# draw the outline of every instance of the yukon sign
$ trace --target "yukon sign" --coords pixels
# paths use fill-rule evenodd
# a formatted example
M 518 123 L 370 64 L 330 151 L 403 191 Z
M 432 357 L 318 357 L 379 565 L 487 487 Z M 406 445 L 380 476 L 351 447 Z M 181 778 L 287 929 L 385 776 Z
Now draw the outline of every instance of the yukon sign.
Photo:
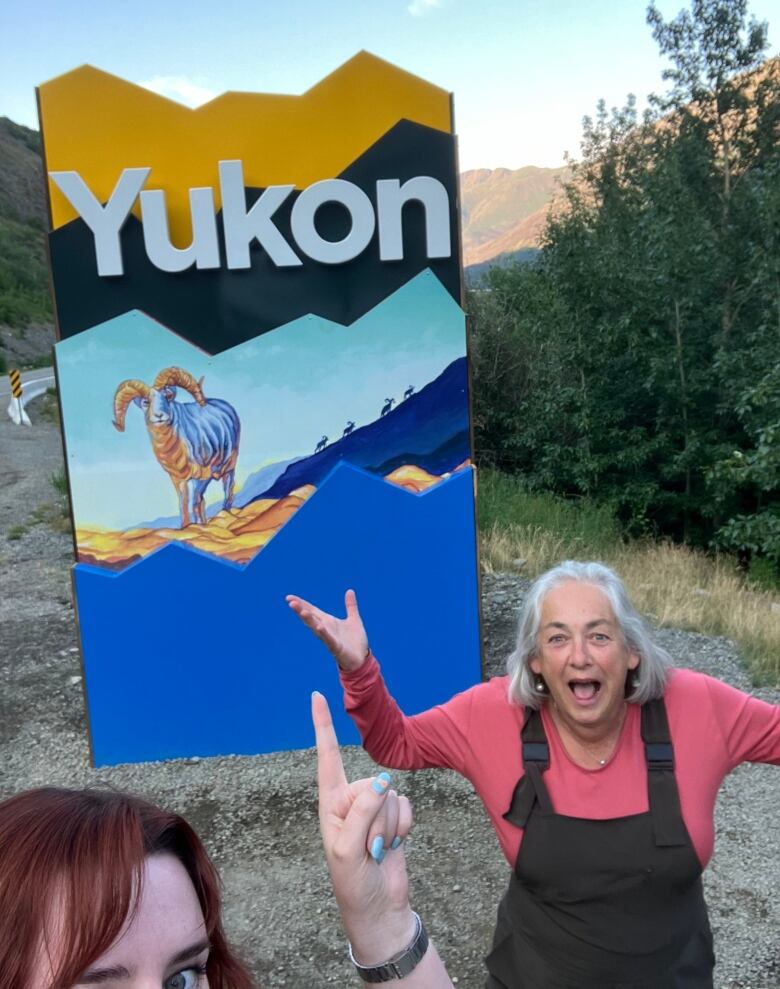
M 293 592 L 335 611 L 353 587 L 370 622 L 372 644 L 408 713 L 428 708 L 479 680 L 480 668 L 468 360 L 460 262 L 455 134 L 450 94 L 367 53 L 360 53 L 299 97 L 229 92 L 194 110 L 86 65 L 38 87 L 49 213 L 49 251 L 56 317 L 55 357 L 74 534 L 73 576 L 92 756 L 96 764 L 273 751 L 311 745 L 310 691 L 329 694 L 340 739 L 358 740 L 342 709 L 337 673 L 284 601 Z
M 356 184 L 340 179 L 319 180 L 296 195 L 289 218 L 295 246 L 306 256 L 323 264 L 342 264 L 353 260 L 367 248 L 377 230 L 379 259 L 383 261 L 403 261 L 403 207 L 412 200 L 423 205 L 425 218 L 425 254 L 428 259 L 451 257 L 448 191 L 441 182 L 431 176 L 418 176 L 403 183 L 396 179 L 380 179 L 375 182 L 375 204 Z M 162 272 L 180 272 L 194 265 L 199 269 L 219 269 L 221 262 L 213 188 L 189 189 L 192 242 L 187 248 L 176 248 L 170 241 L 165 190 L 144 188 L 152 168 L 124 168 L 104 207 L 78 172 L 49 172 L 49 177 L 64 194 L 93 233 L 98 275 L 102 277 L 124 275 L 120 232 L 134 205 L 139 200 L 144 247 L 149 261 Z M 225 261 L 229 269 L 245 269 L 251 266 L 249 247 L 255 240 L 277 267 L 301 266 L 303 261 L 273 222 L 274 213 L 289 199 L 295 188 L 292 184 L 269 186 L 247 210 L 241 161 L 221 161 L 218 165 L 222 210 Z M 336 241 L 321 236 L 314 221 L 318 210 L 327 204 L 338 204 L 348 215 L 348 231 Z

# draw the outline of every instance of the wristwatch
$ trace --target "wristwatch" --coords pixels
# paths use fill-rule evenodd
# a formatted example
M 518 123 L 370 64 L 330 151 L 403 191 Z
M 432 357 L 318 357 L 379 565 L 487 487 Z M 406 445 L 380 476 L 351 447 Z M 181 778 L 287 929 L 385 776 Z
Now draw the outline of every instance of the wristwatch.
M 362 980 L 367 983 L 382 983 L 402 979 L 413 971 L 424 956 L 429 944 L 427 932 L 418 914 L 413 912 L 416 926 L 414 936 L 409 947 L 381 965 L 370 967 L 364 967 L 355 960 L 351 944 L 349 946 L 349 956 Z

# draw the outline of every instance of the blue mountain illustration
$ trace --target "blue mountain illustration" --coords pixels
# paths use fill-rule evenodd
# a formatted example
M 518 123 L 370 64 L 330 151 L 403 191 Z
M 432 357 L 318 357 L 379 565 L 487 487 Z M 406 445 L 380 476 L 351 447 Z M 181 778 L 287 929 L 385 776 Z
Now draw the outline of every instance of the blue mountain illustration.
M 341 460 L 375 473 L 386 474 L 403 464 L 413 464 L 435 474 L 441 474 L 451 470 L 470 456 L 468 377 L 466 357 L 455 360 L 434 380 L 385 415 L 332 444 L 319 453 L 297 460 L 255 498 L 280 498 L 306 483 L 318 486 Z
M 365 470 L 341 463 L 268 545 L 244 567 L 173 542 L 119 573 L 83 563 L 75 567 L 93 753 L 97 765 L 154 759 L 266 752 L 311 746 L 310 693 L 315 688 L 328 695 L 340 741 L 358 743 L 357 733 L 343 707 L 338 672 L 321 645 L 290 611 L 284 595 L 293 592 L 338 613 L 347 586 L 356 589 L 375 650 L 401 709 L 412 714 L 438 703 L 480 680 L 480 660 L 472 471 L 463 469 L 417 496 Z M 191 711 L 209 711 L 208 718 L 185 716 Z M 161 643 L 160 649 L 138 648 L 138 643 Z
M 252 473 L 244 482 L 234 499 L 234 505 L 238 508 L 242 508 L 261 497 L 263 492 L 269 488 L 288 468 L 305 458 L 296 457 L 268 465 Z M 218 510 L 221 506 L 221 502 L 214 507 Z
M 234 498 L 234 506 L 241 509 L 251 502 L 257 500 L 265 490 L 279 478 L 289 466 L 297 462 L 300 458 L 292 458 L 264 466 L 248 476 L 241 488 Z M 180 524 L 179 516 L 165 516 L 149 521 L 139 523 L 136 527 L 149 528 L 179 528 Z M 206 507 L 206 515 L 209 520 L 222 511 L 223 500 L 221 494 L 212 504 Z

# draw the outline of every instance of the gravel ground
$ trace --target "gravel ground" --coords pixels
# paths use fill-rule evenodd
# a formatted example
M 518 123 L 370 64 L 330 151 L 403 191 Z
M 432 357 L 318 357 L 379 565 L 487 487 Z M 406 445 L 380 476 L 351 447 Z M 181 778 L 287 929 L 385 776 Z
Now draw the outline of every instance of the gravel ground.
M 33 512 L 41 503 L 57 501 L 48 478 L 63 465 L 59 433 L 51 424 L 18 429 L 0 419 L 0 461 L 4 469 L 0 494 L 0 679 L 0 796 L 43 783 L 80 786 L 101 782 L 133 790 L 188 816 L 204 838 L 225 878 L 227 929 L 266 989 L 284 986 L 306 989 L 356 984 L 349 968 L 317 836 L 314 756 L 310 750 L 250 758 L 197 759 L 95 770 L 89 767 L 78 649 L 68 573 L 72 554 L 71 538 L 34 521 Z M 480 989 L 484 979 L 482 963 L 492 932 L 495 908 L 507 880 L 507 868 L 478 799 L 465 781 L 446 771 L 395 773 L 398 786 L 412 798 L 417 824 L 408 846 L 414 904 L 424 917 L 459 988 Z M 777 825 L 780 779 L 770 766 L 742 766 L 724 783 L 718 803 L 716 854 L 704 878 L 718 955 L 717 989 L 767 989 L 780 987 L 780 829 Z M 527 584 L 518 575 L 488 575 L 483 582 L 483 631 L 487 676 L 498 673 L 511 646 L 514 616 Z M 666 628 L 658 633 L 665 646 L 685 663 L 747 690 L 752 690 L 731 642 Z M 372 775 L 375 766 L 362 751 L 348 747 L 343 754 L 349 776 Z M 779 691 L 755 691 L 769 701 L 779 702 Z

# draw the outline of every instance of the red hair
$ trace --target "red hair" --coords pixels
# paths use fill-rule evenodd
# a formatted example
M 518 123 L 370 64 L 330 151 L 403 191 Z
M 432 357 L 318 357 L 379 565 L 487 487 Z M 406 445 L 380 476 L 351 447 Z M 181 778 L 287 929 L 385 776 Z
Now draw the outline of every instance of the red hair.
M 172 854 L 183 864 L 193 883 L 203 914 L 211 949 L 206 971 L 211 989 L 253 989 L 252 977 L 228 947 L 222 926 L 220 879 L 198 836 L 182 817 L 165 811 L 135 796 L 108 790 L 72 790 L 46 788 L 25 792 L 0 803 L 0 968 L 3 989 L 41 989 L 30 985 L 34 965 L 47 938 L 47 917 L 53 902 L 62 902 L 62 928 L 57 933 L 58 946 L 51 989 L 71 989 L 82 972 L 114 944 L 136 902 L 146 856 L 161 853 Z

